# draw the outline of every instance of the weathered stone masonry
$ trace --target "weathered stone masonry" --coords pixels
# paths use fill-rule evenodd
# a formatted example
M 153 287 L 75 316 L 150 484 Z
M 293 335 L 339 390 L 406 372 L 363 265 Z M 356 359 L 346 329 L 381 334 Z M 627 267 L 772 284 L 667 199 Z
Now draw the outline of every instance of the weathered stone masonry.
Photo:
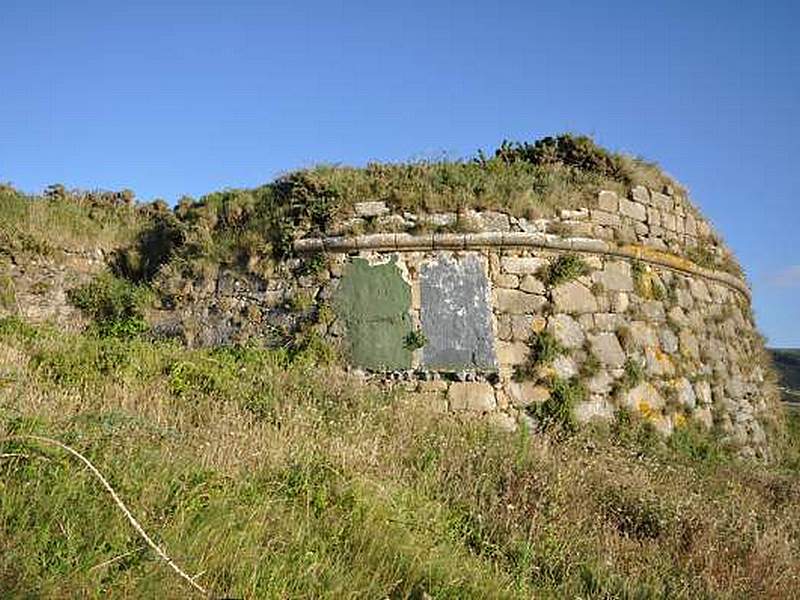
M 330 337 L 341 340 L 354 365 L 383 380 L 394 380 L 435 410 L 481 415 L 510 430 L 526 417 L 526 406 L 546 400 L 550 390 L 537 379 L 583 377 L 589 392 L 587 400 L 575 408 L 577 420 L 610 419 L 620 405 L 640 413 L 666 435 L 692 418 L 710 427 L 714 424 L 748 453 L 764 446 L 764 432 L 757 416 L 769 409 L 762 368 L 756 359 L 762 346 L 749 313 L 749 290 L 742 280 L 722 270 L 704 268 L 664 249 L 648 228 L 641 243 L 549 234 L 539 231 L 510 231 L 513 219 L 506 215 L 473 213 L 502 230 L 418 235 L 402 232 L 304 239 L 296 241 L 297 253 L 324 252 L 333 265 L 320 297 L 342 298 L 341 288 L 351 286 L 348 268 L 358 263 L 364 288 L 380 289 L 389 270 L 395 275 L 393 285 L 408 284 L 407 324 L 393 336 L 398 349 L 401 336 L 419 329 L 428 343 L 396 360 L 381 361 L 381 337 L 376 335 L 376 352 L 366 352 L 358 329 L 343 312 L 329 328 Z M 529 358 L 531 337 L 545 331 L 551 333 L 565 350 L 535 380 L 521 381 L 514 374 Z M 580 254 L 590 272 L 551 288 L 540 278 L 544 267 L 564 253 Z M 647 220 L 647 205 L 615 197 L 619 213 Z M 640 366 L 644 377 L 630 389 L 619 389 L 629 363 Z M 684 214 L 683 239 L 707 228 L 693 215 Z M 570 219 L 578 215 L 591 224 L 593 211 L 570 211 Z M 599 204 L 611 208 L 611 194 L 602 192 Z M 373 311 L 369 300 L 358 310 Z M 694 227 L 687 233 L 685 223 L 690 217 Z

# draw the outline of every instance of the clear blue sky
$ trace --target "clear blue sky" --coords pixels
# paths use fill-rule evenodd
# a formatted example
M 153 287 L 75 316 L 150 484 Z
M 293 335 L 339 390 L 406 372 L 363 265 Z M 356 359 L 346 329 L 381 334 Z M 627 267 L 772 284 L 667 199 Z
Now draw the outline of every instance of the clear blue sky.
M 504 138 L 529 139 L 566 130 L 593 134 L 603 145 L 653 158 L 684 183 L 739 256 L 753 284 L 758 322 L 773 345 L 800 346 L 800 211 L 797 198 L 800 187 L 800 3 L 795 1 L 551 2 L 385 2 L 99 1 L 0 1 L 0 179 L 32 192 L 54 182 L 80 188 L 133 188 L 142 199 L 197 196 L 214 189 L 257 185 L 284 171 L 321 162 L 362 164 L 371 159 L 400 160 L 444 153 L 457 157 L 492 148 Z

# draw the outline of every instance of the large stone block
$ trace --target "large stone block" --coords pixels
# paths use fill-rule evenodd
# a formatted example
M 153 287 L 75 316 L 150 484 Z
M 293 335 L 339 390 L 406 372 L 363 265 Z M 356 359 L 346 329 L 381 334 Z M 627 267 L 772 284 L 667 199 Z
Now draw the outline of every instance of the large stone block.
M 495 306 L 498 311 L 510 314 L 529 314 L 538 312 L 546 302 L 545 298 L 542 296 L 531 294 L 519 290 L 505 289 L 496 289 L 494 293 L 495 295 Z
M 609 260 L 602 271 L 596 271 L 593 275 L 594 280 L 602 285 L 607 291 L 619 291 L 628 292 L 633 291 L 634 285 L 630 263 L 626 261 L 613 261 Z
M 482 413 L 492 411 L 496 406 L 494 390 L 490 384 L 483 382 L 456 382 L 451 385 L 448 391 L 447 396 L 451 410 L 456 411 L 466 411 Z
M 597 312 L 598 308 L 597 301 L 591 291 L 584 285 L 577 281 L 571 281 L 560 285 L 553 289 L 552 294 L 554 308 L 556 312 L 578 314 L 593 312 Z
M 644 205 L 637 202 L 632 202 L 622 198 L 620 200 L 619 212 L 623 215 L 642 222 L 646 221 L 647 217 L 646 207 Z
M 537 404 L 545 401 L 549 398 L 550 394 L 549 390 L 545 387 L 532 382 L 512 382 L 507 387 L 512 403 L 515 407 L 519 408 L 528 406 L 532 404 Z
M 602 333 L 589 336 L 589 340 L 592 354 L 603 364 L 609 367 L 614 368 L 621 367 L 625 362 L 626 357 L 617 337 L 614 333 Z
M 427 342 L 422 351 L 422 363 L 429 368 L 448 369 L 494 369 L 497 364 L 493 343 L 489 285 L 484 261 L 475 255 L 467 255 L 457 259 L 443 256 L 422 265 L 420 276 L 421 301 L 420 318 Z M 516 290 L 501 290 L 508 293 Z
M 665 404 L 663 397 L 651 383 L 645 381 L 625 393 L 622 398 L 624 406 L 637 411 L 647 417 L 656 414 Z
M 536 274 L 543 266 L 547 264 L 546 260 L 540 258 L 530 257 L 502 257 L 501 264 L 504 272 L 517 275 Z
M 582 346 L 585 340 L 585 334 L 578 322 L 568 315 L 564 314 L 559 314 L 549 318 L 548 329 L 554 336 L 561 345 L 567 348 L 578 348 Z

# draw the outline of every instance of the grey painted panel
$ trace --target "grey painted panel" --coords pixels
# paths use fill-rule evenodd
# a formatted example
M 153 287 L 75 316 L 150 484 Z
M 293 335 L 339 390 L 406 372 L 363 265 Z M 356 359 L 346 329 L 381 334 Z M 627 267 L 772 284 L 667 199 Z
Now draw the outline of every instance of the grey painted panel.
M 444 256 L 422 265 L 420 276 L 421 324 L 428 341 L 423 350 L 422 362 L 425 367 L 441 369 L 495 369 L 496 364 L 491 315 L 490 291 L 484 260 L 476 255 L 467 255 L 458 259 Z

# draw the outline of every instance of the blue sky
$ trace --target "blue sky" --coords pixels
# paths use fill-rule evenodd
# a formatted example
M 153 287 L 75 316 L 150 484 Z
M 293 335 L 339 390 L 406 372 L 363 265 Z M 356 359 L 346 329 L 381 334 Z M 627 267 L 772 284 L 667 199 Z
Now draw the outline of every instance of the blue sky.
M 141 199 L 197 196 L 214 189 L 257 185 L 291 169 L 321 162 L 362 164 L 369 160 L 400 160 L 443 155 L 459 157 L 496 146 L 503 139 L 530 139 L 566 130 L 589 133 L 606 146 L 654 159 L 691 189 L 692 196 L 738 254 L 753 285 L 758 323 L 774 346 L 800 346 L 800 214 L 796 198 L 800 180 L 800 38 L 794 29 L 800 20 L 800 3 L 787 1 L 559 2 L 402 2 L 76 1 L 0 0 L 0 179 L 32 192 L 54 182 L 80 188 L 133 188 Z

